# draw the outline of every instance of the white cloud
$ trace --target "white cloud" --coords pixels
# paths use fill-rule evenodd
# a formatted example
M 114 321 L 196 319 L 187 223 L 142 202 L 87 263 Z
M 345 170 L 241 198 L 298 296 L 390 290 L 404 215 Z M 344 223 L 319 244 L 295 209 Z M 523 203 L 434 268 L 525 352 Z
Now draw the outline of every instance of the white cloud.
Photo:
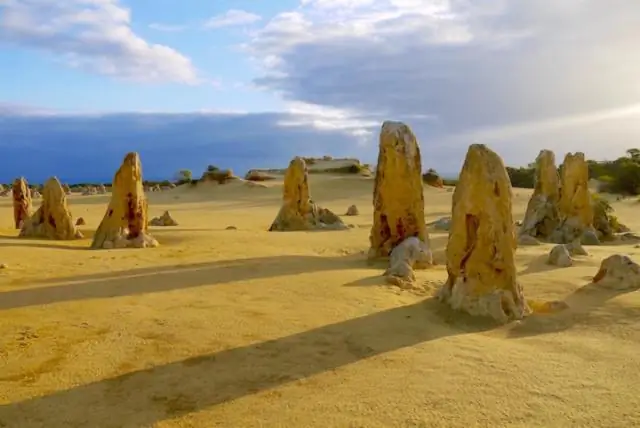
M 186 27 L 182 25 L 176 25 L 166 24 L 156 23 L 152 23 L 148 25 L 149 28 L 157 31 L 168 32 L 178 32 L 182 31 L 186 29 Z
M 438 147 L 438 156 L 460 158 L 475 137 L 512 155 L 506 162 L 526 163 L 542 147 L 562 150 L 567 143 L 579 148 L 597 146 L 604 149 L 611 146 L 609 135 L 620 139 L 616 149 L 623 152 L 623 145 L 634 145 L 640 137 L 640 122 L 636 110 L 627 108 L 640 102 L 640 52 L 635 41 L 640 40 L 640 3 L 636 0 L 612 0 L 605 2 L 578 0 L 482 0 L 303 0 L 297 8 L 277 15 L 253 34 L 246 47 L 263 74 L 256 82 L 260 87 L 277 92 L 286 100 L 347 112 L 339 120 L 347 123 L 350 115 L 360 121 L 390 119 L 405 120 L 413 127 L 424 145 Z M 622 123 L 627 127 L 623 134 L 617 127 Z
M 205 24 L 205 28 L 220 28 L 224 27 L 246 25 L 258 22 L 262 19 L 261 16 L 243 10 L 231 9 L 224 13 L 210 18 Z
M 191 60 L 168 46 L 149 43 L 132 31 L 130 11 L 122 6 L 117 0 L 4 0 L 0 4 L 0 42 L 38 49 L 50 52 L 73 67 L 114 77 L 137 81 L 156 82 L 169 81 L 191 84 L 198 83 L 199 79 Z

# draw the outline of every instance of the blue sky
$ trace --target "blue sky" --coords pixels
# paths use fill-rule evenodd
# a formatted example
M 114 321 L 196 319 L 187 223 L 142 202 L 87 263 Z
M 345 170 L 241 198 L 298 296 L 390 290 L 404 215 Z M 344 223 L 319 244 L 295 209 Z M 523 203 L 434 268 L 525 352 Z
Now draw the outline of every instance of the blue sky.
M 127 150 L 140 151 L 147 178 L 163 178 L 184 167 L 199 172 L 210 163 L 243 171 L 252 167 L 285 165 L 292 155 L 348 155 L 375 162 L 378 131 L 383 120 L 402 120 L 413 128 L 422 146 L 423 168 L 433 167 L 447 174 L 458 171 L 469 143 L 484 142 L 501 154 L 508 164 L 523 165 L 533 160 L 540 149 L 550 148 L 560 160 L 566 151 L 582 150 L 592 158 L 612 158 L 640 145 L 640 4 L 637 0 L 590 1 L 586 0 L 321 0 L 186 1 L 160 0 L 0 0 L 0 145 L 12 163 L 0 171 L 0 181 L 7 182 L 18 174 L 39 182 L 54 174 L 65 180 L 109 180 Z M 97 160 L 90 166 L 80 167 L 88 158 Z

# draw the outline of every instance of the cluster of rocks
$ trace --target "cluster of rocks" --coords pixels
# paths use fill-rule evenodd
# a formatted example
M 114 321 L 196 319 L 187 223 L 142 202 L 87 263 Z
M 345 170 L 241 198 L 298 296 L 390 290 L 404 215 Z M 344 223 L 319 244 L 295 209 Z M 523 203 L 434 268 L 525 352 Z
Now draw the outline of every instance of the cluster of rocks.
M 616 239 L 615 233 L 629 231 L 624 225 L 619 224 L 603 202 L 589 192 L 588 166 L 583 153 L 567 153 L 562 166 L 562 175 L 558 174 L 554 153 L 549 150 L 542 150 L 536 159 L 535 188 L 527 206 L 526 213 L 519 231 L 519 242 L 524 245 L 536 244 L 532 239 L 559 244 L 573 243 L 576 239 L 585 245 L 597 245 L 602 241 Z
M 434 266 L 428 227 L 449 232 L 446 252 L 447 280 L 437 292 L 437 298 L 454 309 L 504 322 L 527 316 L 531 311 L 517 277 L 515 254 L 518 244 L 546 241 L 558 244 L 549 252 L 548 263 L 558 266 L 571 266 L 574 257 L 589 255 L 582 244 L 597 243 L 622 227 L 615 225 L 610 210 L 595 207 L 587 185 L 588 172 L 582 152 L 565 156 L 561 177 L 557 172 L 553 153 L 544 149 L 537 158 L 536 185 L 519 232 L 512 214 L 512 187 L 501 157 L 481 143 L 469 146 L 452 199 L 451 216 L 428 224 L 425 220 L 420 146 L 411 129 L 403 123 L 386 121 L 382 124 L 373 196 L 373 221 L 369 235 L 370 246 L 367 257 L 370 261 L 384 260 L 389 263 L 383 275 L 388 283 L 405 288 L 414 288 L 417 280 L 415 270 Z M 158 241 L 150 235 L 148 226 L 178 226 L 168 210 L 149 221 L 145 191 L 164 190 L 159 186 L 144 188 L 139 154 L 133 152 L 126 155 L 113 180 L 110 202 L 91 243 L 92 249 L 142 248 L 159 246 Z M 65 240 L 83 238 L 77 226 L 86 224 L 81 217 L 74 222 L 66 198 L 70 189 L 53 176 L 45 183 L 39 208 L 33 213 L 32 202 L 34 195 L 24 178 L 16 179 L 10 190 L 13 200 L 15 228 L 20 229 L 19 236 Z M 307 166 L 303 158 L 297 156 L 290 163 L 285 175 L 281 208 L 268 231 L 348 230 L 339 216 L 311 200 Z M 640 266 L 626 256 L 614 255 L 603 260 L 592 282 L 617 288 L 640 288 Z M 83 194 L 98 194 L 106 192 L 104 186 L 83 189 Z M 346 210 L 345 216 L 359 216 L 359 209 L 353 204 Z
M 104 185 L 100 185 L 98 186 L 87 186 L 79 189 L 80 193 L 84 196 L 97 195 L 107 194 L 108 191 Z M 67 188 L 70 195 L 71 191 L 70 190 L 67 185 Z
M 155 217 L 149 221 L 149 225 L 154 226 L 178 226 L 178 221 L 174 220 L 169 211 L 165 211 L 162 216 L 156 217 Z
M 144 191 L 147 192 L 158 192 L 170 190 L 176 188 L 175 184 L 171 183 L 170 185 L 161 186 L 157 184 L 151 186 L 149 185 L 145 185 L 144 187 Z

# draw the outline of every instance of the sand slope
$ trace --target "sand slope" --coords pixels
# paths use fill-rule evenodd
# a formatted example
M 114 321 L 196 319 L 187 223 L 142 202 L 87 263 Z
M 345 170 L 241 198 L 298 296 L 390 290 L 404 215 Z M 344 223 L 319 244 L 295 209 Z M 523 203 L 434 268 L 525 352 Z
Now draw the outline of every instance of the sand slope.
M 149 195 L 151 217 L 169 209 L 181 226 L 150 229 L 162 246 L 156 249 L 96 251 L 86 249 L 107 205 L 108 196 L 73 196 L 69 202 L 73 215 L 86 218 L 83 241 L 53 242 L 16 239 L 17 231 L 11 229 L 11 199 L 0 199 L 0 261 L 10 266 L 0 272 L 0 427 L 421 427 L 628 427 L 640 424 L 640 293 L 615 294 L 586 285 L 604 256 L 623 251 L 640 260 L 640 251 L 631 245 L 594 247 L 571 268 L 553 268 L 543 263 L 550 246 L 518 248 L 517 259 L 521 280 L 529 299 L 565 299 L 572 308 L 562 314 L 532 317 L 523 322 L 498 328 L 455 314 L 431 299 L 430 294 L 446 277 L 443 255 L 447 233 L 430 232 L 439 266 L 417 274 L 428 286 L 423 296 L 383 285 L 382 267 L 367 266 L 365 256 L 372 219 L 371 178 L 310 175 L 313 200 L 340 214 L 355 202 L 362 215 L 344 219 L 357 227 L 342 232 L 278 233 L 265 232 L 279 209 L 281 183 L 269 182 L 267 188 L 250 188 L 240 183 L 184 188 Z M 449 214 L 452 193 L 441 189 L 425 188 L 427 221 Z M 640 231 L 636 201 L 614 202 L 621 221 Z M 521 220 L 530 192 L 515 189 L 514 215 Z M 239 230 L 224 230 L 231 224 Z

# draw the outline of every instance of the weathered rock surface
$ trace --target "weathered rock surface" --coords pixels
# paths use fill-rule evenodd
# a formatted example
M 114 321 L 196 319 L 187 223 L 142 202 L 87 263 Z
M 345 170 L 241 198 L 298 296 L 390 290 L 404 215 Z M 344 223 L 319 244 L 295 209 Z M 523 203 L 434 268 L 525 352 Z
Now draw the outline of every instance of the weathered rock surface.
M 560 267 L 567 267 L 572 266 L 573 262 L 569 251 L 565 245 L 560 244 L 553 247 L 549 254 L 547 262 L 548 264 Z
M 517 245 L 512 214 L 512 191 L 509 178 L 502 160 L 498 155 L 482 144 L 472 144 L 468 150 L 453 197 L 451 229 L 446 250 L 448 279 L 439 292 L 438 297 L 453 308 L 478 316 L 487 316 L 502 322 L 522 318 L 531 312 L 516 277 L 515 250 Z
M 416 237 L 409 237 L 393 249 L 390 255 L 390 259 L 389 268 L 383 273 L 388 283 L 404 288 L 413 288 L 416 280 L 414 270 L 415 267 L 427 267 L 433 264 L 432 252 L 426 244 Z
M 520 236 L 527 235 L 536 238 L 546 240 L 557 227 L 559 223 L 558 210 L 558 206 L 560 195 L 560 182 L 555 161 L 555 156 L 553 152 L 549 150 L 542 150 L 536 159 L 535 180 L 535 184 L 534 191 L 528 203 L 525 216 L 519 231 Z
M 150 225 L 155 226 L 177 226 L 178 222 L 174 219 L 172 217 L 169 211 L 165 211 L 162 216 L 153 218 L 149 223 Z
M 374 210 L 373 225 L 370 234 L 370 249 L 368 255 L 368 259 L 384 258 L 388 257 L 396 246 L 409 237 L 416 237 L 428 247 L 430 243 L 426 225 L 424 219 L 424 206 L 423 185 L 420 149 L 415 136 L 408 126 L 399 122 L 385 121 L 382 126 L 380 134 L 378 161 L 376 171 L 373 200 Z
M 346 215 L 349 216 L 355 216 L 359 215 L 359 211 L 356 205 L 352 205 L 350 206 L 349 206 L 346 212 Z
M 82 233 L 78 231 L 67 204 L 66 195 L 62 186 L 56 177 L 52 177 L 44 184 L 42 203 L 36 212 L 24 222 L 19 234 L 22 237 L 34 237 L 59 240 L 66 240 L 79 239 L 83 237 Z
M 592 281 L 593 283 L 600 284 L 606 287 L 619 290 L 640 289 L 640 266 L 626 255 L 615 254 L 606 258 L 602 261 L 599 269 Z
M 95 233 L 91 248 L 96 249 L 124 248 L 131 247 L 138 248 L 155 247 L 159 245 L 157 241 L 148 234 L 148 219 L 147 215 L 148 207 L 142 184 L 142 170 L 138 153 L 132 152 L 127 154 L 121 166 L 115 174 L 112 186 L 111 200 L 104 217 Z
M 282 207 L 268 231 L 298 231 L 318 229 L 327 229 L 342 230 L 348 228 L 339 217 L 329 210 L 319 206 L 311 200 L 308 182 L 308 174 L 305 162 L 302 158 L 296 157 L 290 163 L 285 175 Z
M 21 229 L 24 223 L 32 214 L 32 204 L 31 193 L 25 178 L 21 177 L 15 180 L 12 187 L 14 220 L 15 229 Z
M 583 153 L 579 152 L 574 154 L 568 153 L 565 157 L 562 170 L 560 198 L 558 204 L 559 225 L 549 238 L 550 242 L 561 243 L 573 242 L 576 238 L 580 238 L 586 231 L 593 230 L 593 210 L 592 201 L 588 185 L 588 167 Z

